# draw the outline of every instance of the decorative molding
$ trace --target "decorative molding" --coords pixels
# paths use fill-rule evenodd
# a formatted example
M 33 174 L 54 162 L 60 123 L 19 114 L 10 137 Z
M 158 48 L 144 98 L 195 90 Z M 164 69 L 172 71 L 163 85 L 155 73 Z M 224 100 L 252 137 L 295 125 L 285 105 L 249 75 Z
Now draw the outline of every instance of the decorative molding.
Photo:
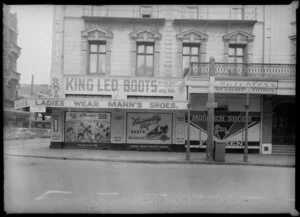
M 200 43 L 206 43 L 206 42 L 208 39 L 208 34 L 207 34 L 195 29 L 190 29 L 190 30 L 182 32 L 176 35 L 177 40 L 179 40 L 181 42 Z
M 162 35 L 160 33 L 156 32 L 146 29 L 142 30 L 141 30 L 130 33 L 130 37 L 132 40 L 139 41 L 150 42 L 154 42 L 161 39 Z
M 87 38 L 87 40 L 105 40 L 112 39 L 113 35 L 114 34 L 110 31 L 101 29 L 97 27 L 93 27 L 93 28 L 86 30 L 82 31 L 82 33 L 81 33 L 83 38 Z
M 241 29 L 225 34 L 223 37 L 224 42 L 225 41 L 229 41 L 229 43 L 241 43 L 245 42 L 249 43 L 249 42 L 253 41 L 255 36 L 254 35 L 247 32 Z

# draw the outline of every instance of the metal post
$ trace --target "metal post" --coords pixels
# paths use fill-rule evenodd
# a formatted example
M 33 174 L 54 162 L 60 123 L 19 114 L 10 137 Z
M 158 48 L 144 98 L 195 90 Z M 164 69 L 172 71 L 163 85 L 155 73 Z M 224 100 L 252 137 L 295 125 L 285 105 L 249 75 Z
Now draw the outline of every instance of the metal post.
M 245 107 L 246 111 L 245 129 L 245 140 L 244 155 L 244 159 L 243 157 L 244 162 L 248 162 L 248 117 L 249 101 L 249 91 L 247 91 L 246 98 L 246 103 Z
M 209 86 L 208 99 L 207 106 L 208 110 L 207 125 L 207 133 L 208 135 L 206 153 L 206 159 L 209 160 L 213 160 L 213 146 L 214 140 L 213 142 L 214 124 L 214 107 L 216 107 L 216 105 L 214 101 L 214 92 L 215 72 L 215 60 L 212 56 L 210 59 L 210 64 L 209 73 L 210 77 Z
M 188 85 L 187 87 L 187 91 L 188 101 L 188 113 L 187 117 L 188 115 L 187 119 L 188 117 L 187 124 L 188 124 L 187 129 L 187 137 L 186 152 L 186 160 L 190 160 L 190 99 L 191 101 L 190 96 Z

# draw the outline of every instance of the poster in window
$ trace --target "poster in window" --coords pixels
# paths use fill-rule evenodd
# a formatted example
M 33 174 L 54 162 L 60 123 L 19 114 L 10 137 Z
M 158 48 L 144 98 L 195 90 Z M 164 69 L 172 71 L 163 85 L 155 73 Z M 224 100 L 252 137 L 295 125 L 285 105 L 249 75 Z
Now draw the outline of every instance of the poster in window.
M 127 118 L 127 143 L 139 143 L 143 144 L 147 143 L 152 144 L 171 144 L 172 132 L 172 114 L 150 113 L 128 113 Z
M 66 117 L 66 142 L 74 142 L 97 143 L 110 143 L 111 134 L 110 117 L 110 113 L 82 112 L 67 112 Z

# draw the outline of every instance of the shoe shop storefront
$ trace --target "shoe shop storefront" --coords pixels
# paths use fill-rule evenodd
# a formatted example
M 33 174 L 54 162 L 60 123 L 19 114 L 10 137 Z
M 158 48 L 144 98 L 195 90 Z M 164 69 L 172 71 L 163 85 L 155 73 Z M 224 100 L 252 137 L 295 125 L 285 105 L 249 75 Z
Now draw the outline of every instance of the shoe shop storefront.
M 107 149 L 152 150 L 175 150 L 177 145 L 184 147 L 186 126 L 185 123 L 185 114 L 187 110 L 186 91 L 183 81 L 179 79 L 172 81 L 165 79 L 133 79 L 107 78 L 103 79 L 95 78 L 64 77 L 64 97 L 50 98 L 34 98 L 18 100 L 15 105 L 16 109 L 24 107 L 45 107 L 52 115 L 52 131 L 50 148 L 84 148 Z

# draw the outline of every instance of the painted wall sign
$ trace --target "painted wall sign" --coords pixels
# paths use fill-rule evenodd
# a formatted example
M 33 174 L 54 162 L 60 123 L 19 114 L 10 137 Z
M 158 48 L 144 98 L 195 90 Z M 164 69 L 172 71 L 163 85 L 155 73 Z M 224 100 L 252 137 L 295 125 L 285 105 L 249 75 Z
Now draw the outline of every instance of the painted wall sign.
M 247 93 L 249 90 L 249 93 L 254 94 L 277 94 L 277 89 L 278 85 L 276 81 L 234 81 L 218 80 L 216 81 L 215 82 L 215 92 L 218 93 Z
M 66 118 L 65 141 L 68 142 L 76 142 L 97 143 L 111 143 L 111 132 L 110 113 L 83 112 L 66 112 Z
M 245 112 L 215 112 L 214 133 L 214 140 L 216 141 L 223 142 L 227 143 L 227 146 L 239 146 L 241 149 L 244 141 L 245 123 L 246 118 L 245 116 Z M 261 119 L 260 112 L 249 112 L 248 123 L 248 136 L 249 146 L 253 145 L 258 147 L 259 143 L 259 132 L 260 134 L 259 126 Z M 199 138 L 202 143 L 206 142 L 207 136 L 207 112 L 199 112 L 191 111 L 191 126 L 201 132 L 200 137 L 202 138 Z
M 181 79 L 176 80 L 174 79 L 156 79 L 138 78 L 140 79 L 132 78 L 102 78 L 96 77 L 92 78 L 80 77 L 70 77 L 64 77 L 65 94 L 87 93 L 110 94 L 113 92 L 118 92 L 121 94 L 133 94 L 158 95 L 165 95 L 170 96 L 178 94 L 185 96 L 184 94 L 185 90 L 182 90 L 178 88 L 182 84 L 183 80 Z
M 172 138 L 172 114 L 148 113 L 127 113 L 127 143 L 135 143 L 148 144 L 146 143 L 155 144 L 171 144 Z
M 30 99 L 22 100 L 22 102 L 16 101 L 15 109 L 20 109 L 24 106 L 29 107 L 27 106 L 35 107 L 39 106 L 48 107 L 54 107 L 77 108 L 114 108 L 137 109 L 155 109 L 178 110 L 187 110 L 187 101 L 152 101 L 142 100 L 144 101 L 136 100 L 117 100 L 101 99 L 103 100 L 95 99 L 90 99 L 84 98 L 78 99 L 64 98 L 56 99 L 50 98 L 38 99 L 34 99 Z

